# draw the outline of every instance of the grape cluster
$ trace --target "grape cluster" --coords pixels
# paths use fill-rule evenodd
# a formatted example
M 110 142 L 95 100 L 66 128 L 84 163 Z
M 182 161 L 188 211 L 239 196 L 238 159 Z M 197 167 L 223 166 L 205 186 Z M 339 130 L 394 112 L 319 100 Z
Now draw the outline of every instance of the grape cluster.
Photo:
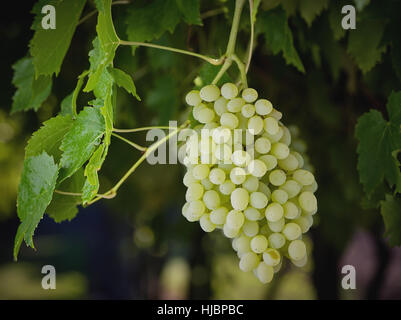
M 232 240 L 232 245 L 240 259 L 239 264 L 240 269 L 246 272 L 252 271 L 263 284 L 271 281 L 275 272 L 280 270 L 284 256 L 291 260 L 295 266 L 304 266 L 307 261 L 306 246 L 301 236 L 313 225 L 313 216 L 317 211 L 317 200 L 314 194 L 318 187 L 313 174 L 304 168 L 305 162 L 303 156 L 291 147 L 291 131 L 281 123 L 282 114 L 272 106 L 271 102 L 265 99 L 259 99 L 256 89 L 247 88 L 240 91 L 238 87 L 230 82 L 219 87 L 215 85 L 207 85 L 199 90 L 192 90 L 186 96 L 186 103 L 192 107 L 192 115 L 199 124 L 193 128 L 196 134 L 189 135 L 179 152 L 187 171 L 183 180 L 186 187 L 186 202 L 181 212 L 188 221 L 199 221 L 201 227 L 206 233 L 220 228 L 224 235 Z

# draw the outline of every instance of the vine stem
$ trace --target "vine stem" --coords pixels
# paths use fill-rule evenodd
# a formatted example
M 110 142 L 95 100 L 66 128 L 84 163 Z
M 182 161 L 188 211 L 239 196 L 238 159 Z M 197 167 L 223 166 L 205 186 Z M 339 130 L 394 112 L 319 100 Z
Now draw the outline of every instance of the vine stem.
M 117 183 L 115 186 L 105 193 L 96 197 L 91 201 L 87 203 L 90 205 L 99 200 L 106 197 L 110 197 L 111 198 L 115 196 L 118 190 L 121 186 L 127 179 L 137 168 L 147 157 L 161 145 L 168 141 L 172 137 L 180 131 L 185 128 L 189 125 L 189 121 L 186 121 L 185 123 L 172 132 L 162 139 L 153 144 L 148 148 L 146 150 L 143 155 L 139 158 L 125 174 Z
M 235 46 L 238 33 L 239 24 L 241 15 L 245 0 L 236 0 L 235 5 L 235 9 L 231 28 L 229 38 L 227 45 L 226 52 L 224 56 L 225 60 L 223 65 L 216 76 L 212 82 L 212 84 L 216 84 L 231 65 L 233 60 L 238 60 L 235 55 Z M 241 79 L 244 80 L 242 73 L 241 74 Z M 246 85 L 246 74 L 245 79 L 244 85 Z M 240 72 L 241 70 L 239 66 Z M 242 62 L 241 63 L 243 66 Z
M 136 128 L 130 129 L 121 129 L 113 128 L 113 132 L 126 133 L 136 132 L 145 131 L 153 129 L 172 129 L 172 127 L 166 126 L 149 126 L 147 127 Z
M 249 69 L 252 57 L 253 50 L 254 34 L 254 21 L 253 16 L 254 4 L 254 0 L 249 0 L 249 8 L 251 29 L 251 35 L 249 44 L 249 48 L 247 61 L 245 69 L 245 73 L 247 73 Z
M 235 4 L 235 8 L 232 25 L 227 46 L 226 53 L 226 57 L 230 57 L 235 51 L 235 47 L 240 19 L 241 14 L 245 1 L 246 0 L 236 0 Z
M 244 87 L 247 88 L 248 86 L 247 84 L 246 71 L 244 63 L 234 54 L 233 53 L 232 58 L 237 65 L 238 68 L 240 72 L 241 81 Z
M 220 65 L 224 62 L 224 57 L 221 57 L 217 59 L 213 58 L 197 53 L 185 50 L 175 48 L 171 47 L 158 45 L 156 44 L 140 42 L 130 41 L 120 40 L 119 43 L 121 45 L 137 46 L 141 46 L 159 49 L 183 54 L 196 57 L 201 59 L 213 65 Z
M 119 135 L 113 132 L 112 131 L 112 136 L 114 136 L 119 139 L 134 147 L 136 149 L 143 152 L 146 151 L 147 148 L 139 145 Z

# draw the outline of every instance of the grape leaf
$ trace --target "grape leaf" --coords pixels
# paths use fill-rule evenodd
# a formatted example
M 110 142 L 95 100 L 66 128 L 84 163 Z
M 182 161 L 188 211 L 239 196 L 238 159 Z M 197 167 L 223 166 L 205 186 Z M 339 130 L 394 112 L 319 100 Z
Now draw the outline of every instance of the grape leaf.
M 133 95 L 139 101 L 141 100 L 139 96 L 137 95 L 136 88 L 131 76 L 128 75 L 128 74 L 121 70 L 116 68 L 111 68 L 110 71 L 111 74 L 114 79 L 115 83 L 120 87 L 124 88 L 127 92 Z
M 180 11 L 176 4 L 175 0 L 155 0 L 143 7 L 139 8 L 133 8 L 129 10 L 128 17 L 126 21 L 127 25 L 127 34 L 130 41 L 140 42 L 151 41 L 160 38 L 165 31 L 173 32 L 180 19 Z M 136 46 L 132 46 L 133 53 L 135 53 Z
M 78 206 L 81 202 L 81 197 L 79 196 L 65 195 L 54 192 L 53 198 L 46 210 L 46 212 L 54 221 L 58 223 L 66 220 L 70 221 L 75 217 L 78 212 L 77 204 Z M 73 193 L 81 193 L 84 183 L 84 179 L 83 168 L 81 168 L 73 174 L 69 179 L 67 179 L 57 186 L 57 189 L 61 191 Z
M 341 12 L 342 6 L 348 4 L 343 0 L 339 0 L 332 4 L 329 9 L 329 15 L 328 17 L 331 29 L 333 33 L 334 37 L 335 40 L 339 40 L 341 39 L 345 36 L 346 30 L 342 28 L 342 24 L 341 24 L 343 17 L 342 13 Z
M 388 237 L 390 246 L 397 246 L 401 245 L 401 200 L 392 196 L 387 194 L 385 200 L 381 201 L 381 214 L 383 218 L 386 230 L 384 234 L 385 237 Z
M 88 70 L 83 71 L 78 77 L 77 85 L 76 86 L 74 90 L 67 96 L 62 100 L 61 105 L 61 109 L 60 114 L 64 115 L 68 114 L 72 115 L 76 118 L 76 112 L 77 106 L 76 104 L 78 95 L 82 87 L 84 79 L 89 72 Z
M 90 72 L 87 84 L 84 89 L 85 93 L 94 90 L 98 84 L 107 67 L 112 64 L 116 50 L 119 45 L 119 39 L 115 31 L 112 19 L 111 10 L 111 0 L 103 0 L 104 11 L 99 11 L 98 16 L 98 22 L 96 28 L 98 37 L 93 41 L 94 49 L 90 51 L 89 55 L 90 57 Z
M 400 129 L 401 121 L 401 92 L 395 93 L 393 92 L 389 97 L 387 105 L 387 109 L 389 116 L 389 120 L 387 123 L 383 118 L 382 114 L 376 110 L 372 110 L 359 118 L 355 130 L 356 138 L 360 141 L 357 150 L 359 155 L 357 168 L 360 176 L 360 180 L 367 195 L 371 196 L 375 189 L 382 183 L 384 179 L 388 182 L 390 186 L 396 185 L 396 191 L 401 193 L 401 176 L 397 159 L 393 156 L 393 152 L 401 148 L 401 133 Z
M 86 180 L 82 190 L 82 198 L 83 204 L 85 204 L 92 200 L 96 195 L 98 191 L 99 187 L 98 171 L 100 170 L 103 163 L 108 150 L 107 149 L 108 146 L 104 143 L 102 143 L 93 154 L 85 168 L 84 175 L 86 176 Z
M 174 78 L 173 78 L 168 75 L 163 75 L 158 77 L 157 78 L 153 88 L 148 93 L 146 99 L 146 103 L 149 107 L 157 112 L 159 116 L 159 120 L 160 124 L 167 124 L 169 120 L 171 120 L 178 107 L 179 100 L 178 99 L 177 84 Z
M 329 0 L 303 0 L 299 2 L 299 10 L 302 17 L 307 23 L 309 27 L 311 26 L 314 19 L 324 10 L 328 8 Z
M 381 59 L 382 54 L 386 51 L 386 45 L 381 45 L 381 41 L 385 28 L 385 24 L 383 21 L 375 19 L 368 19 L 359 21 L 356 29 L 351 31 L 348 41 L 348 45 L 347 49 L 349 54 L 353 57 L 360 69 L 365 73 L 372 69 Z
M 287 64 L 293 64 L 300 72 L 305 72 L 304 67 L 294 46 L 293 41 L 292 33 L 288 25 L 287 17 L 285 11 L 280 8 L 261 13 L 256 24 L 257 33 L 262 32 L 266 40 L 266 44 L 276 56 L 280 52 L 282 52 Z
M 13 66 L 14 74 L 12 82 L 17 89 L 13 97 L 13 102 L 11 112 L 11 114 L 20 111 L 25 111 L 31 109 L 37 111 L 50 94 L 52 85 L 51 77 L 45 76 L 41 76 L 35 80 L 33 61 L 32 63 L 32 58 L 25 57 L 16 62 Z
M 199 0 L 176 0 L 176 3 L 179 9 L 183 16 L 185 22 L 189 24 L 200 25 L 202 25 L 202 21 L 200 15 L 200 5 Z
M 25 157 L 27 158 L 32 156 L 36 156 L 44 152 L 53 157 L 56 163 L 58 163 L 60 159 L 62 151 L 59 148 L 64 137 L 67 132 L 69 131 L 73 124 L 73 121 L 71 115 L 59 115 L 44 122 L 42 127 L 34 133 L 28 142 L 25 151 Z
M 17 211 L 21 224 L 19 225 L 15 239 L 14 250 L 14 259 L 16 260 L 23 239 L 29 247 L 34 248 L 32 237 L 36 228 L 52 198 L 53 192 L 56 184 L 58 173 L 58 167 L 54 162 L 53 157 L 51 157 L 44 152 L 36 156 L 25 158 L 24 165 L 18 191 L 17 206 Z
M 74 122 L 71 128 L 64 137 L 60 148 L 63 152 L 60 162 L 60 182 L 71 176 L 75 172 L 89 159 L 96 147 L 100 143 L 101 139 L 105 132 L 105 122 L 103 117 L 99 108 L 91 107 L 85 107 L 79 114 L 77 118 Z
M 35 67 L 35 72 L 37 78 L 40 75 L 47 75 L 51 76 L 54 72 L 57 76 L 64 58 L 66 54 L 80 17 L 86 0 L 76 0 L 72 1 L 68 0 L 50 0 L 47 4 L 53 5 L 56 10 L 56 29 L 43 29 L 38 26 L 30 44 L 30 51 L 33 58 L 33 63 Z

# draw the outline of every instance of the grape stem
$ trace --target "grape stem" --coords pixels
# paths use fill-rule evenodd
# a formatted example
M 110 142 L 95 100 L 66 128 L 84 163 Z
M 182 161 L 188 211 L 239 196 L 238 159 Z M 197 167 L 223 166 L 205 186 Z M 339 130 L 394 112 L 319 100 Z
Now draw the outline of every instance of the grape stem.
M 90 18 L 95 15 L 98 11 L 99 10 L 94 10 L 90 12 L 85 16 L 78 21 L 77 26 L 83 23 Z M 118 0 L 120 1 L 115 1 L 110 4 L 112 5 L 128 4 L 132 3 L 128 0 Z
M 253 16 L 254 4 L 254 0 L 249 0 L 249 8 L 251 29 L 251 33 L 249 45 L 249 49 L 248 54 L 247 61 L 245 69 L 245 73 L 247 73 L 248 72 L 252 57 L 253 50 L 254 34 L 254 20 Z
M 220 69 L 218 73 L 212 82 L 212 84 L 217 84 L 217 83 L 232 64 L 232 61 L 236 62 L 241 74 L 241 80 L 243 85 L 247 88 L 247 83 L 246 76 L 245 67 L 243 63 L 235 54 L 235 48 L 239 25 L 241 15 L 245 0 L 236 0 L 235 5 L 235 9 L 233 19 L 226 51 L 225 56 L 224 54 L 225 60 L 223 65 Z
M 168 141 L 171 137 L 175 136 L 178 132 L 185 128 L 189 125 L 189 120 L 163 138 L 156 142 L 146 149 L 144 153 L 134 164 L 117 183 L 115 186 L 105 193 L 97 196 L 91 201 L 86 204 L 90 205 L 99 200 L 107 197 L 112 198 L 116 195 L 119 188 L 146 158 L 161 145 Z
M 143 152 L 146 151 L 147 148 L 139 145 L 119 135 L 113 132 L 112 131 L 112 136 L 114 136 L 119 139 L 134 147 L 136 149 Z
M 159 49 L 183 54 L 196 57 L 201 59 L 213 65 L 220 65 L 222 64 L 224 60 L 224 56 L 221 57 L 217 59 L 213 58 L 197 53 L 185 50 L 175 48 L 171 47 L 158 45 L 156 44 L 140 42 L 119 40 L 119 44 L 122 45 L 137 46 L 141 46 Z
M 137 132 L 141 131 L 145 131 L 153 129 L 171 129 L 174 127 L 164 126 L 151 126 L 147 127 L 143 127 L 130 129 L 121 129 L 113 128 L 113 132 L 126 133 Z

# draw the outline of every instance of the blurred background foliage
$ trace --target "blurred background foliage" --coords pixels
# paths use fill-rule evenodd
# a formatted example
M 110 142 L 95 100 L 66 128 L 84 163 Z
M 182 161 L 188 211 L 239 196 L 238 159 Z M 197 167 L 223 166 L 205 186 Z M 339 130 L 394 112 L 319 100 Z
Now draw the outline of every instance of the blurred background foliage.
M 183 168 L 179 165 L 151 166 L 145 162 L 120 190 L 116 199 L 102 201 L 81 211 L 73 221 L 57 224 L 46 216 L 35 233 L 37 252 L 22 247 L 19 263 L 12 263 L 12 245 L 18 223 L 15 201 L 26 141 L 42 122 L 59 112 L 61 100 L 74 89 L 77 76 L 88 67 L 88 55 L 95 33 L 96 17 L 87 18 L 77 29 L 59 75 L 53 81 L 52 92 L 37 113 L 31 111 L 9 115 L 15 89 L 12 85 L 12 65 L 27 53 L 31 32 L 33 1 L 14 2 L 14 9 L 1 10 L 2 63 L 0 125 L 0 299 L 25 298 L 137 298 L 294 299 L 310 299 L 401 298 L 401 251 L 396 248 L 391 249 L 383 237 L 384 225 L 378 209 L 368 209 L 356 168 L 357 157 L 354 130 L 358 117 L 371 108 L 384 112 L 390 90 L 401 90 L 400 58 L 394 48 L 401 45 L 394 42 L 400 31 L 400 1 L 348 0 L 261 0 L 256 27 L 256 46 L 248 77 L 249 84 L 274 103 L 284 115 L 283 122 L 298 126 L 317 176 L 319 208 L 318 217 L 308 243 L 313 257 L 306 267 L 299 269 L 286 266 L 270 285 L 261 285 L 252 275 L 241 272 L 230 242 L 218 232 L 205 234 L 197 224 L 190 224 L 181 215 L 185 189 L 182 184 Z M 119 47 L 114 65 L 132 75 L 142 101 L 137 101 L 122 90 L 117 93 L 116 128 L 128 128 L 164 124 L 171 120 L 184 121 L 188 115 L 183 98 L 200 73 L 203 80 L 214 69 L 191 57 L 140 47 L 133 56 L 131 47 Z M 225 51 L 233 9 L 234 0 L 192 1 L 200 4 L 200 20 L 188 24 L 182 17 L 172 26 L 150 39 L 154 43 L 191 50 L 218 57 Z M 109 189 L 141 155 L 117 140 L 112 143 L 109 155 L 101 171 L 101 191 Z M 161 1 L 139 0 L 113 6 L 113 20 L 120 39 L 130 39 L 127 33 L 133 13 L 146 15 L 146 7 L 160 5 Z M 40 288 L 41 268 L 45 264 L 54 265 L 58 272 L 57 291 L 45 291 Z M 357 9 L 357 30 L 345 32 L 341 27 L 341 6 L 352 3 Z M 353 264 L 357 270 L 357 289 L 346 291 L 341 288 L 341 269 L 344 264 Z M 250 31 L 247 7 L 242 16 L 237 48 L 240 57 L 246 52 Z M 79 97 L 79 106 L 84 106 L 91 98 L 83 92 Z M 146 135 L 138 133 L 130 137 L 139 143 L 144 143 Z M 94 10 L 94 3 L 88 0 L 83 16 Z M 235 69 L 230 75 L 233 79 L 237 76 Z

